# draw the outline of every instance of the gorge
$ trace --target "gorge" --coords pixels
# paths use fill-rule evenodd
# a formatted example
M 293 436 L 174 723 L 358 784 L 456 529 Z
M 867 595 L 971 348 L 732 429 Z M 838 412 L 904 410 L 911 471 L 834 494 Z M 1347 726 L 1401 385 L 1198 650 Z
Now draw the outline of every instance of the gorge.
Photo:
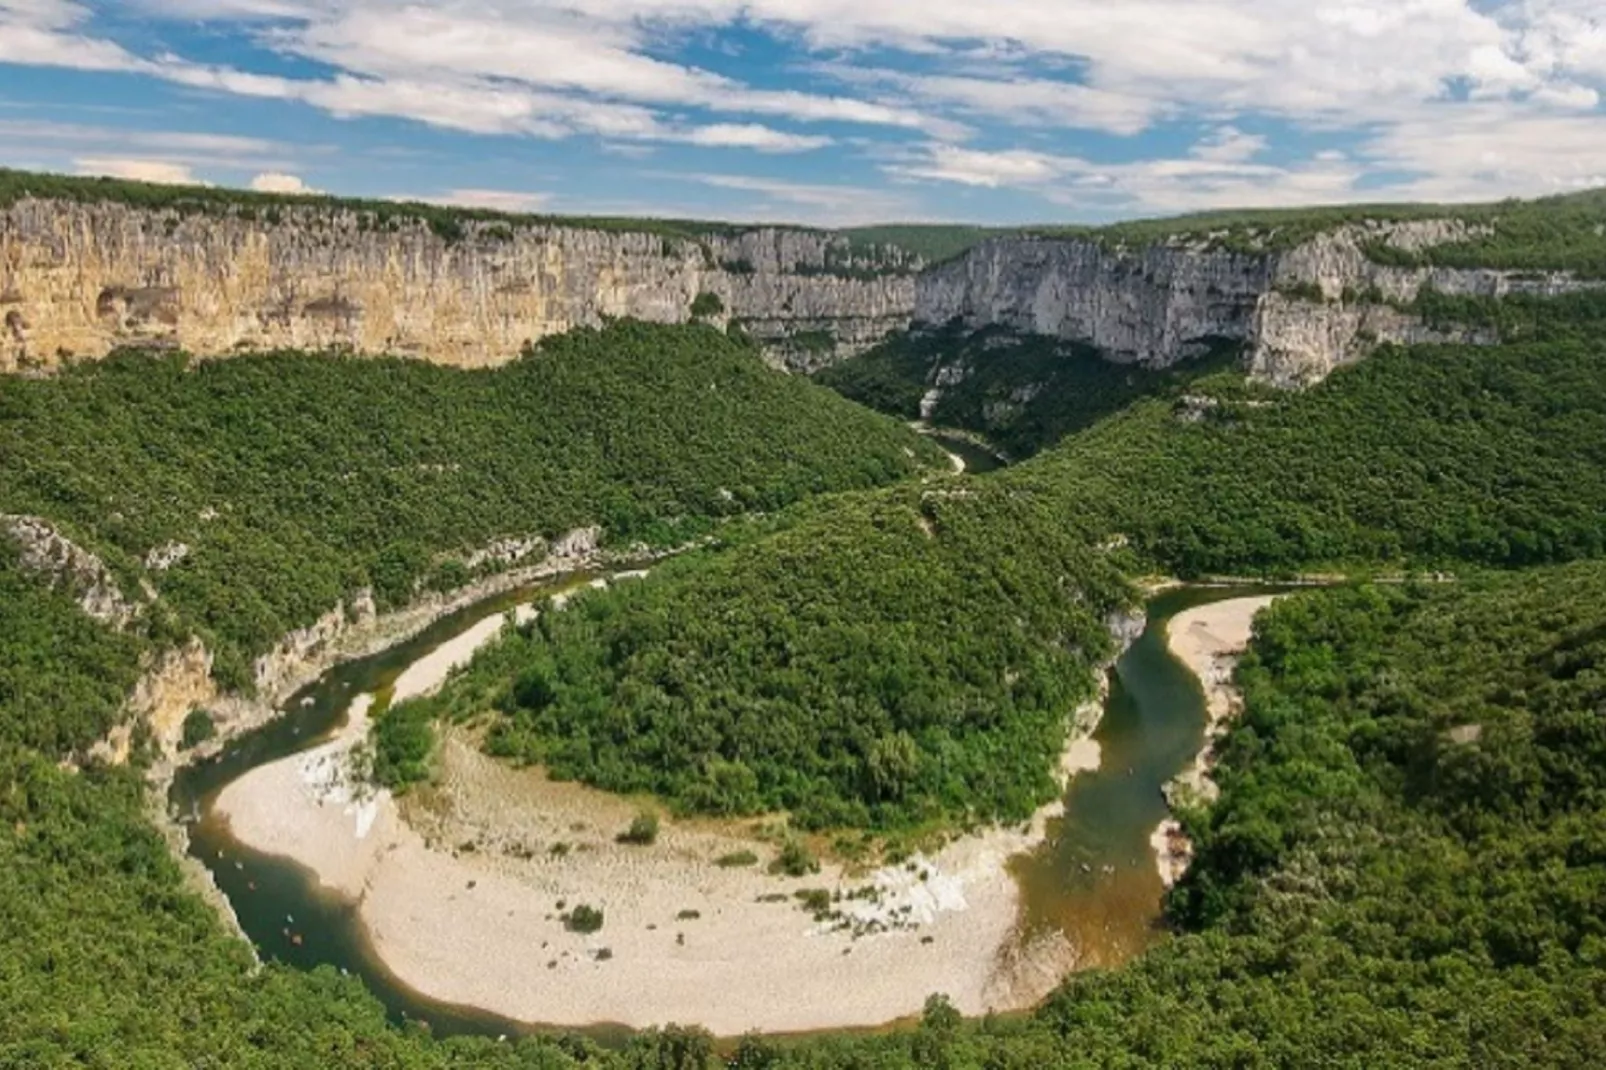
M 0 382 L 0 1060 L 25 1065 L 213 1063 L 451 1068 L 1210 1065 L 1590 1066 L 1604 1056 L 1599 819 L 1606 486 L 1606 199 L 1593 195 L 1465 208 L 1343 209 L 986 236 L 946 263 L 842 233 L 649 221 L 561 220 L 6 176 L 12 196 L 0 231 L 10 372 Z M 1211 659 L 1248 639 L 1208 764 L 1217 792 L 1161 794 L 1205 739 L 1205 695 L 1166 650 L 1165 619 L 1205 601 L 1279 592 L 1276 604 L 1245 603 Z M 1013 412 L 1030 418 L 994 443 L 1016 463 L 960 465 L 941 443 L 975 443 Z M 793 1039 L 733 1034 L 873 1025 L 889 1030 Z

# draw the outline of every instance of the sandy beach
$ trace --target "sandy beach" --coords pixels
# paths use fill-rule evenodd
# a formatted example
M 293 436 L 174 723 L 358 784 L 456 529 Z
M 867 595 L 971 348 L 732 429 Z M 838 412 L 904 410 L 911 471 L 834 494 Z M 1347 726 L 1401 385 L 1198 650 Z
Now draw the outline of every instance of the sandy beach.
M 468 664 L 476 652 L 496 637 L 507 623 L 508 615 L 487 617 L 455 637 L 443 643 L 430 653 L 409 665 L 398 677 L 393 685 L 392 702 L 397 703 L 429 694 L 441 687 L 453 671 Z M 537 615 L 532 605 L 517 606 L 511 613 L 515 623 L 526 623 Z
M 698 1023 L 720 1035 L 877 1025 L 918 1013 L 929 994 L 943 992 L 966 1014 L 1023 1009 L 1040 1001 L 1076 963 L 1076 951 L 1061 937 L 1016 946 L 1020 894 L 1006 862 L 1039 842 L 1062 804 L 1045 807 L 1028 826 L 962 837 L 931 856 L 868 872 L 850 873 L 835 865 L 800 880 L 769 875 L 765 866 L 777 849 L 759 839 L 759 823 L 669 822 L 651 847 L 620 844 L 615 838 L 639 811 L 636 803 L 573 784 L 552 783 L 540 770 L 516 770 L 482 755 L 471 738 L 449 733 L 442 746 L 437 782 L 401 799 L 351 786 L 351 753 L 366 733 L 366 700 L 358 700 L 346 730 L 317 749 L 258 768 L 226 788 L 215 805 L 237 838 L 258 850 L 291 858 L 311 869 L 331 892 L 356 901 L 375 954 L 402 982 L 435 999 L 478 1007 L 512 1019 L 549 1025 Z M 501 618 L 447 644 L 406 671 L 395 695 L 427 693 L 496 633 Z M 1061 764 L 1065 777 L 1098 766 L 1099 747 L 1083 735 L 1103 705 L 1085 707 Z M 604 927 L 589 936 L 569 931 L 563 915 L 581 903 L 604 911 Z M 796 893 L 822 889 L 833 899 L 823 921 L 801 905 Z M 715 861 L 744 850 L 759 856 L 757 866 L 720 866 Z
M 1208 720 L 1205 746 L 1186 769 L 1167 787 L 1168 799 L 1193 803 L 1212 803 L 1218 790 L 1210 777 L 1215 742 L 1239 710 L 1240 698 L 1232 682 L 1238 659 L 1250 641 L 1254 616 L 1275 601 L 1278 596 L 1262 596 L 1228 600 L 1190 609 L 1173 617 L 1167 624 L 1167 643 L 1171 653 L 1198 677 L 1205 693 Z M 1175 819 L 1166 819 L 1150 837 L 1162 878 L 1168 888 L 1181 878 L 1192 859 L 1192 848 Z

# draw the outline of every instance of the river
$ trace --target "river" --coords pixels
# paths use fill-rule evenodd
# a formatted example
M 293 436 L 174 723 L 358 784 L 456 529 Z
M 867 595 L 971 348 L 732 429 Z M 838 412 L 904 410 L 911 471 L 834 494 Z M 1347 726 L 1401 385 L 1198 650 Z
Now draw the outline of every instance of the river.
M 964 472 L 974 475 L 996 471 L 1006 466 L 1005 460 L 989 448 L 963 433 L 936 429 L 929 429 L 922 432 L 949 453 L 964 461 Z
M 1166 649 L 1164 622 L 1184 609 L 1257 591 L 1185 589 L 1164 594 L 1149 603 L 1149 628 L 1117 664 L 1103 721 L 1095 735 L 1104 752 L 1101 769 L 1074 778 L 1067 797 L 1067 816 L 1052 826 L 1049 839 L 1037 852 L 1017 859 L 1013 870 L 1023 892 L 1022 939 L 1057 926 L 1083 951 L 1083 965 L 1114 965 L 1158 940 L 1162 888 L 1148 836 L 1167 814 L 1159 788 L 1186 766 L 1203 743 L 1205 711 L 1199 683 Z M 235 840 L 212 807 L 224 786 L 258 766 L 310 748 L 338 730 L 355 695 L 374 693 L 382 699 L 406 666 L 487 617 L 589 578 L 567 576 L 538 588 L 506 594 L 441 620 L 420 635 L 373 657 L 341 665 L 290 700 L 285 717 L 231 744 L 218 758 L 181 770 L 170 791 L 174 813 L 188 816 L 191 854 L 208 866 L 261 957 L 302 968 L 331 967 L 361 976 L 395 1020 L 422 1020 L 438 1035 L 527 1033 L 533 1027 L 467 1008 L 431 1001 L 398 981 L 374 954 L 352 904 L 320 891 L 312 873 L 286 860 L 257 853 Z M 587 1030 L 603 1041 L 618 1039 L 619 1029 Z

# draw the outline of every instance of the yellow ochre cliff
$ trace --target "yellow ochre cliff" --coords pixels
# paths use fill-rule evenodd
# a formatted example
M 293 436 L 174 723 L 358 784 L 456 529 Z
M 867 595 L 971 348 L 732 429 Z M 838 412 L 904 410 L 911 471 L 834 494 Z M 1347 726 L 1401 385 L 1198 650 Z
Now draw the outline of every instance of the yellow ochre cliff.
M 343 206 L 311 204 L 201 212 L 26 197 L 0 213 L 0 372 L 48 371 L 72 360 L 97 359 L 121 347 L 174 348 L 209 357 L 284 348 L 409 356 L 468 368 L 512 360 L 529 341 L 616 316 L 671 323 L 689 320 L 700 294 L 718 297 L 715 322 L 739 321 L 779 363 L 804 370 L 866 347 L 911 318 L 917 261 L 886 250 L 860 255 L 841 235 L 797 229 L 758 228 L 685 237 L 541 222 L 466 219 L 448 235 L 418 217 L 380 216 Z

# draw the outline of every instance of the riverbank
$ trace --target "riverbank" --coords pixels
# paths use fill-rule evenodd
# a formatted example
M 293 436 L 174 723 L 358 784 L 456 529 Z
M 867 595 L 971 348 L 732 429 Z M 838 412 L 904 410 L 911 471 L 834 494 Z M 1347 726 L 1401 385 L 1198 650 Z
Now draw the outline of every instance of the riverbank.
M 240 843 L 312 869 L 329 893 L 355 903 L 373 957 L 402 983 L 430 999 L 475 1007 L 518 1021 L 557 1025 L 696 1023 L 724 1035 L 881 1025 L 919 1012 L 928 995 L 942 991 L 967 1015 L 1035 1006 L 1078 962 L 1077 952 L 1058 933 L 1022 944 L 1017 930 L 1021 899 L 1007 861 L 1040 843 L 1064 803 L 1047 805 L 1025 826 L 959 838 L 932 854 L 863 874 L 832 864 L 805 878 L 781 878 L 766 872 L 776 848 L 757 839 L 755 823 L 666 822 L 651 847 L 616 843 L 639 809 L 633 802 L 491 760 L 462 732 L 445 733 L 436 783 L 399 800 L 355 787 L 349 774 L 365 731 L 359 702 L 350 725 L 322 747 L 259 767 L 224 789 L 215 807 Z M 1089 736 L 1103 710 L 1103 692 L 1077 714 L 1060 767 L 1066 779 L 1099 765 L 1099 747 Z M 405 670 L 427 691 L 473 651 L 464 634 Z M 594 934 L 572 933 L 563 916 L 581 903 L 603 911 L 604 927 Z M 830 900 L 818 916 L 798 895 L 817 889 Z M 729 864 L 744 851 L 757 857 L 756 865 Z M 477 642 L 494 636 L 494 627 L 475 628 Z
M 131 713 L 154 724 L 161 752 L 146 775 L 148 814 L 182 870 L 187 885 L 213 907 L 232 931 L 249 942 L 232 905 L 208 869 L 190 854 L 189 822 L 200 815 L 178 813 L 169 806 L 170 789 L 179 770 L 215 758 L 236 741 L 283 718 L 288 700 L 337 666 L 371 657 L 421 634 L 440 621 L 501 596 L 573 575 L 578 577 L 609 564 L 639 564 L 661 559 L 666 553 L 619 554 L 599 549 L 597 529 L 580 529 L 556 541 L 537 563 L 496 573 L 447 593 L 428 593 L 407 607 L 384 614 L 375 612 L 370 594 L 360 591 L 351 607 L 339 606 L 309 627 L 290 634 L 256 662 L 256 695 L 220 695 L 210 677 L 211 655 L 194 640 L 179 655 L 166 658 L 140 681 L 130 702 Z M 208 708 L 214 716 L 215 736 L 189 751 L 176 749 L 171 731 L 163 733 L 156 710 L 167 710 L 166 720 L 175 725 L 192 708 Z
M 1216 798 L 1217 788 L 1210 776 L 1214 746 L 1240 708 L 1241 700 L 1233 681 L 1238 658 L 1249 645 L 1255 616 L 1280 596 L 1259 596 L 1219 602 L 1186 610 L 1167 622 L 1167 643 L 1171 653 L 1197 677 L 1205 693 L 1207 717 L 1205 743 L 1189 767 L 1167 786 L 1166 799 L 1174 806 L 1207 804 Z M 1193 848 L 1175 819 L 1166 819 L 1150 837 L 1162 879 L 1168 888 L 1183 876 L 1192 858 Z

